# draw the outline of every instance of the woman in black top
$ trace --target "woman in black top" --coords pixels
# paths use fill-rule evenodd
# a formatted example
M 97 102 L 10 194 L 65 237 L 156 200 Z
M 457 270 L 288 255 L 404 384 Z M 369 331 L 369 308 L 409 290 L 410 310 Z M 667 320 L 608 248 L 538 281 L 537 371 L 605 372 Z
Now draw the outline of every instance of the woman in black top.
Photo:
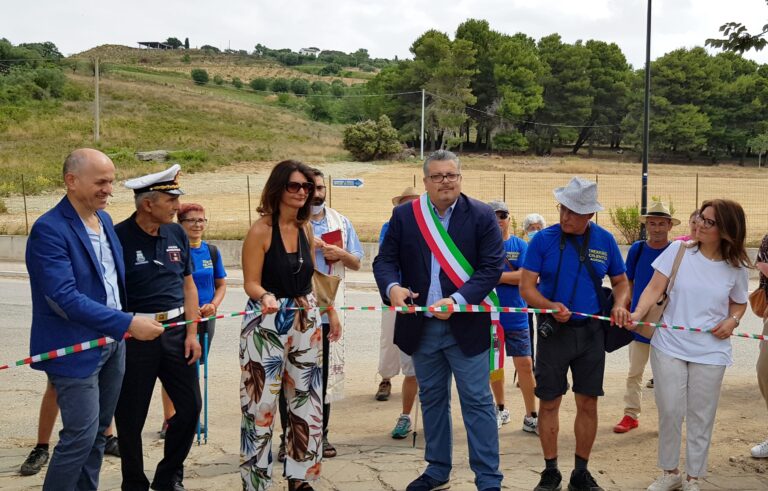
M 318 479 L 320 473 L 322 452 L 322 365 L 322 332 L 320 320 L 316 315 L 311 279 L 314 270 L 312 229 L 308 224 L 311 200 L 314 192 L 314 180 L 309 167 L 300 162 L 289 160 L 278 163 L 273 169 L 265 185 L 258 210 L 262 216 L 250 229 L 243 244 L 242 259 L 245 291 L 250 296 L 246 310 L 255 312 L 246 316 L 243 321 L 240 342 L 241 383 L 240 394 L 242 413 L 241 436 L 241 475 L 245 490 L 261 491 L 270 486 L 272 469 L 271 446 L 273 423 L 279 391 L 284 389 L 289 411 L 286 450 L 285 474 L 289 481 L 289 490 L 313 490 L 307 481 Z

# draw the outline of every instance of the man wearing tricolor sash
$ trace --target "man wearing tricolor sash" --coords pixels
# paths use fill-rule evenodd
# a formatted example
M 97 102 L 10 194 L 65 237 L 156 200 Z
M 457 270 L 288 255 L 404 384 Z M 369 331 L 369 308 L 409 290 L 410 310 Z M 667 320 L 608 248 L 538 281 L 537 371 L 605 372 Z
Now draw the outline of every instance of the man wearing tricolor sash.
M 493 290 L 501 275 L 504 254 L 500 232 L 493 212 L 490 207 L 461 193 L 460 159 L 452 152 L 441 150 L 430 155 L 423 165 L 425 193 L 420 199 L 395 207 L 389 223 L 389 228 L 373 265 L 377 285 L 385 302 L 395 306 L 414 305 L 460 309 L 462 304 L 498 305 L 498 298 Z M 499 452 L 495 410 L 488 381 L 492 368 L 498 368 L 504 353 L 498 353 L 500 345 L 498 317 L 487 313 L 404 313 L 397 316 L 393 341 L 404 352 L 412 356 L 418 382 L 424 422 L 426 471 L 407 487 L 407 491 L 429 491 L 449 488 L 452 465 L 452 434 L 450 409 L 451 377 L 455 377 L 468 439 L 470 464 L 478 490 L 500 490 L 502 475 L 499 469 Z

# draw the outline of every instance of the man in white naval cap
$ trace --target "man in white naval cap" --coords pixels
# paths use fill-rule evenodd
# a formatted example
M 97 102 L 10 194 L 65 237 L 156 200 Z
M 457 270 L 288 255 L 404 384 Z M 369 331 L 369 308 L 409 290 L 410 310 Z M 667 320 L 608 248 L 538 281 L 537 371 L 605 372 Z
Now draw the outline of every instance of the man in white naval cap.
M 156 490 L 183 490 L 183 463 L 191 447 L 201 407 L 201 398 L 195 363 L 201 355 L 196 323 L 169 328 L 156 340 L 147 342 L 131 339 L 126 342 L 126 372 L 115 416 L 120 437 L 119 441 L 122 458 L 122 491 L 149 490 L 150 483 L 144 472 L 141 432 L 144 426 L 156 379 L 160 379 L 176 409 L 166 433 L 164 457 L 158 464 L 150 488 Z M 122 244 L 126 270 L 127 301 L 123 309 L 135 316 L 151 317 L 164 324 L 197 318 L 198 294 L 193 280 L 189 241 L 183 228 L 173 221 L 179 206 L 179 197 L 182 193 L 177 180 L 180 166 L 176 164 L 164 171 L 126 181 L 125 186 L 135 192 L 136 213 L 114 227 Z

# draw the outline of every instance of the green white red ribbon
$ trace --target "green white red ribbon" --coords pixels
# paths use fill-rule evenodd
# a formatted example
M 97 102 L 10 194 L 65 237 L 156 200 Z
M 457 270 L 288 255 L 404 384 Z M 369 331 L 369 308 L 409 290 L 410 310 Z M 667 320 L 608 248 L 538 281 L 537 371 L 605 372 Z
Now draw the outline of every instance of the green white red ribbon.
M 366 311 L 371 312 L 391 311 L 405 313 L 427 312 L 460 313 L 493 312 L 500 313 L 532 313 L 549 314 L 558 313 L 556 309 L 519 308 L 482 305 L 456 305 L 434 307 L 410 305 L 399 307 L 382 305 L 378 306 L 350 306 L 318 307 L 322 310 Z M 0 365 L 0 370 L 3 370 L 49 360 L 114 343 L 115 339 L 108 337 L 100 338 L 21 359 L 16 362 Z M 168 328 L 219 319 L 239 317 L 257 312 L 259 310 L 248 310 L 196 319 L 165 324 L 161 327 Z M 661 323 L 635 322 L 639 326 L 649 326 L 658 329 L 664 329 L 703 333 L 711 333 L 711 329 L 692 328 Z M 731 337 L 768 341 L 768 335 L 741 333 L 731 333 Z M 601 320 L 610 321 L 609 317 L 572 311 L 573 315 Z M 293 307 L 289 310 L 302 310 L 304 307 Z M 123 339 L 127 339 L 131 337 L 127 332 Z

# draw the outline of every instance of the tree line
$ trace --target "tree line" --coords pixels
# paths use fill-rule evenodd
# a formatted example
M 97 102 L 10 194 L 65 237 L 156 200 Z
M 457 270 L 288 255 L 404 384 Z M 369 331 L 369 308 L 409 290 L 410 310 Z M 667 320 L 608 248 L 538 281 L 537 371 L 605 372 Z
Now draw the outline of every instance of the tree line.
M 385 67 L 367 84 L 369 93 L 387 94 L 427 90 L 425 137 L 429 147 L 503 151 L 530 151 L 544 155 L 556 147 L 569 146 L 574 154 L 590 143 L 614 148 L 639 146 L 642 136 L 642 111 L 644 70 L 634 70 L 617 44 L 594 40 L 566 43 L 557 33 L 536 40 L 523 33 L 511 35 L 492 30 L 486 20 L 470 19 L 459 25 L 452 40 L 446 33 L 430 29 L 415 40 L 410 49 L 414 57 Z M 730 52 L 710 55 L 701 47 L 674 50 L 652 62 L 650 149 L 657 154 L 718 159 L 728 156 L 742 158 L 750 152 L 749 141 L 767 130 L 764 115 L 768 109 L 768 68 Z M 417 143 L 420 131 L 421 95 L 372 97 L 364 104 L 371 120 L 387 114 L 403 141 Z

